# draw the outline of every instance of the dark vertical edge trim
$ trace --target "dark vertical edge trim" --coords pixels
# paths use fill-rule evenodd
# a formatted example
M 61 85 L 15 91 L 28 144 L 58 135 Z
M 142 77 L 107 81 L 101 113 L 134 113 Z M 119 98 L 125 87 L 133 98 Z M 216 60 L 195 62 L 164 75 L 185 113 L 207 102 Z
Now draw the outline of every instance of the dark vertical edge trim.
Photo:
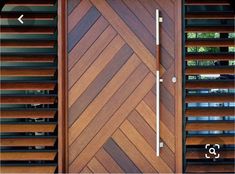
M 175 173 L 182 173 L 182 166 L 183 168 L 182 161 L 183 160 L 182 155 L 183 151 L 182 150 L 182 131 L 183 133 L 182 126 L 182 115 L 183 117 L 182 108 L 182 0 L 173 1 L 175 2 L 175 29 L 175 75 L 177 78 L 177 82 L 175 88 L 175 139 L 176 145 L 175 149 L 176 149 L 175 155 L 176 163 L 175 169 L 176 169 Z
M 68 172 L 68 165 L 67 142 L 68 142 L 67 137 L 67 105 L 68 101 L 67 100 L 67 0 L 58 0 L 58 51 L 57 56 L 58 54 L 58 173 L 63 173 Z

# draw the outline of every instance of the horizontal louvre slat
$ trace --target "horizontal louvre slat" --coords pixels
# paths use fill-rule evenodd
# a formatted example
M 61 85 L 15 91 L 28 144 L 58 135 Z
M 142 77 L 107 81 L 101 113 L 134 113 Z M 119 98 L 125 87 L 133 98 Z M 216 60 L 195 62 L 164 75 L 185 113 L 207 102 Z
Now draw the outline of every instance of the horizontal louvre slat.
M 207 151 L 189 151 L 187 152 L 186 153 L 186 159 L 206 159 L 205 156 L 205 154 L 208 154 L 209 155 L 207 156 L 213 157 L 215 156 L 210 156 L 210 154 L 207 153 L 209 152 Z M 219 151 L 220 157 L 220 159 L 230 159 L 235 158 L 235 151 L 225 151 L 221 150 Z
M 6 5 L 22 6 L 47 6 L 51 5 L 50 6 L 54 5 L 56 1 L 54 0 L 19 0 L 21 1 L 17 0 L 8 0 L 7 2 L 6 0 Z
M 185 101 L 186 103 L 199 102 L 234 102 L 234 96 L 233 94 L 229 95 L 221 95 L 216 94 L 212 95 L 187 95 Z
M 50 13 L 52 14 L 48 13 L 24 13 L 24 15 L 22 19 L 27 20 L 54 20 L 55 18 L 56 14 Z M 2 12 L 1 15 L 0 19 L 6 19 L 10 20 L 14 19 L 13 20 L 17 19 L 21 14 L 22 16 L 22 13 L 10 12 Z
M 2 56 L 0 57 L 0 61 L 5 62 L 44 62 L 53 63 L 55 58 L 55 56 L 49 56 L 51 55 L 45 56 L 35 56 L 37 55 L 31 56 L 20 56 L 16 55 L 18 56 Z
M 56 142 L 56 138 L 18 138 L 20 137 L 14 138 L 5 138 L 1 137 L 0 146 L 3 147 L 3 146 L 6 147 L 21 147 L 25 146 L 23 147 L 34 146 L 54 146 L 55 142 Z
M 235 124 L 233 123 L 224 122 L 226 123 L 222 122 L 215 122 L 217 123 L 209 122 L 205 123 L 201 122 L 199 123 L 187 123 L 186 126 L 186 131 L 201 131 L 206 130 L 210 131 L 208 130 L 214 131 L 218 130 L 219 132 L 219 130 L 224 131 L 231 131 L 235 130 Z
M 43 82 L 45 83 L 35 82 L 7 82 L 9 83 L 2 82 L 0 88 L 0 90 L 53 90 L 55 89 L 55 85 L 57 84 L 53 83 L 49 83 L 49 82 L 47 83 Z
M 234 54 L 228 53 L 221 53 L 219 54 L 215 53 L 209 54 L 211 53 L 199 53 L 189 54 L 190 53 L 186 54 L 186 60 L 225 60 L 223 61 L 228 60 L 233 60 L 234 58 Z
M 188 32 L 198 32 L 202 33 L 203 32 L 211 32 L 226 33 L 230 33 L 234 32 L 234 27 L 232 26 L 188 26 L 185 31 Z
M 8 69 L 6 68 L 2 68 L 0 71 L 1 72 L 1 76 L 15 77 L 19 76 L 34 77 L 50 77 L 54 76 L 55 72 L 55 69 L 52 68 L 48 69 L 37 69 L 39 68 L 35 69 L 36 68 L 32 69 L 27 68 L 23 69 L 9 68 Z
M 188 89 L 214 89 L 212 88 L 221 89 L 231 89 L 235 88 L 235 84 L 234 81 L 188 81 L 187 83 L 186 81 L 185 88 Z
M 1 43 L 1 47 L 8 48 L 54 48 L 55 44 L 55 41 L 43 41 L 39 40 L 29 41 L 14 41 L 6 40 L 2 40 Z
M 55 97 L 53 96 L 1 96 L 1 98 L 0 103 L 3 104 L 54 104 L 55 102 Z
M 9 132 L 7 133 L 14 132 L 54 132 L 56 127 L 56 124 L 23 124 L 25 123 L 17 124 L 6 124 L 2 123 L 1 126 L 0 131 L 3 132 Z
M 0 152 L 1 159 L 0 160 L 5 161 L 17 160 L 17 161 L 34 160 L 54 160 L 57 153 L 58 152 L 41 152 L 43 151 L 35 152 L 30 152 L 24 151 L 26 152 Z
M 56 28 L 48 27 L 39 28 L 37 27 L 16 27 L 18 28 L 12 27 L 2 27 L 1 29 L 1 33 L 4 34 L 54 34 L 56 30 L 54 29 Z
M 234 13 L 230 12 L 194 12 L 192 13 L 187 13 L 185 17 L 187 19 L 234 19 Z
M 33 166 L 28 165 L 24 166 L 2 166 L 0 167 L 0 171 L 3 173 L 36 173 L 34 172 L 41 173 L 54 173 L 56 169 L 57 166 Z
M 192 109 L 186 109 L 185 114 L 187 117 L 192 116 L 222 116 L 220 117 L 227 116 L 235 116 L 235 108 L 196 108 Z
M 197 145 L 214 144 L 219 144 L 230 145 L 234 145 L 235 143 L 235 137 L 233 136 L 212 136 L 206 135 L 208 136 L 203 136 L 187 137 L 186 140 L 186 145 Z
M 187 75 L 192 75 L 207 74 L 233 74 L 235 73 L 234 69 L 235 70 L 233 66 L 227 66 L 225 67 L 187 67 L 185 73 Z
M 234 40 L 232 39 L 187 39 L 185 43 L 185 47 L 200 47 L 198 46 L 207 47 L 229 47 L 229 46 L 233 47 L 234 45 Z
M 54 117 L 56 113 L 56 111 L 50 110 L 46 111 L 48 110 L 0 110 L 0 118 L 54 118 Z
M 24 20 L 24 27 L 40 27 L 38 28 L 45 27 L 51 27 L 55 28 L 57 24 L 57 20 L 49 20 L 51 21 L 46 20 Z M 13 21 L 11 22 L 13 23 L 10 23 L 6 20 L 2 20 L 1 23 L 1 27 L 18 27 L 16 28 L 21 27 L 23 27 L 21 23 L 18 21 L 17 20 Z M 32 21 L 33 21 L 33 25 L 32 26 Z M 22 13 L 24 13 L 23 11 Z
M 230 5 L 230 0 L 186 0 L 184 5 L 201 5 L 199 6 L 208 5 Z
M 220 164 L 222 165 L 217 164 L 211 165 L 207 165 L 203 164 L 199 165 L 188 164 L 186 167 L 186 172 L 201 173 L 212 172 L 217 173 L 234 172 L 235 172 L 234 165 L 232 164 Z

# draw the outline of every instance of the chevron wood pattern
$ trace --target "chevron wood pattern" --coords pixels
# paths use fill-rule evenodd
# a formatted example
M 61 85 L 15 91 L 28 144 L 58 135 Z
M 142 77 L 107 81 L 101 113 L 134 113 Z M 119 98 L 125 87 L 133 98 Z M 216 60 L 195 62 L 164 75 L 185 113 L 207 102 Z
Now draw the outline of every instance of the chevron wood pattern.
M 174 11 L 176 1 L 172 0 L 87 0 L 81 1 L 69 0 L 68 21 L 68 57 L 69 83 L 68 88 L 69 94 L 69 129 L 68 133 L 69 139 L 69 172 L 96 172 L 105 173 L 109 172 L 126 173 L 137 173 L 146 172 L 150 173 L 163 172 L 171 173 L 175 171 L 175 88 L 171 80 L 175 72 L 175 20 Z M 156 58 L 155 35 L 155 9 L 160 9 L 164 21 L 161 25 L 161 75 L 164 80 L 161 86 L 161 108 L 160 135 L 164 145 L 160 153 L 160 157 L 156 158 L 155 139 L 155 72 Z

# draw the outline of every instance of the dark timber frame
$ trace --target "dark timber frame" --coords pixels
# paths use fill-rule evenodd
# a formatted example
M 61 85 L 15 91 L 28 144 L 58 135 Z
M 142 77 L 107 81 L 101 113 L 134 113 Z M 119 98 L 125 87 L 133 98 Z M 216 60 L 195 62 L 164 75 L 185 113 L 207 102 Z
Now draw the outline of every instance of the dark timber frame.
M 67 31 L 67 0 L 59 0 L 58 3 L 58 153 L 58 172 L 61 173 L 68 171 L 67 168 L 68 155 L 67 150 L 67 97 L 67 69 L 64 67 L 67 67 L 67 39 L 66 35 Z

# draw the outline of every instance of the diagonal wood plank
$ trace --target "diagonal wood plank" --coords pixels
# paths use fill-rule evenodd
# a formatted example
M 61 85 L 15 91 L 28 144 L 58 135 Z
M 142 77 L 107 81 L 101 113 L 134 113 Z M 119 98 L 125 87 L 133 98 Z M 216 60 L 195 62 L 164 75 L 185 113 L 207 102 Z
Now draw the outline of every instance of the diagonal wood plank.
M 93 172 L 102 173 L 108 173 L 106 169 L 104 167 L 96 158 L 95 156 L 88 164 L 89 169 Z
M 113 56 L 113 58 L 112 59 L 97 76 L 91 83 L 87 88 L 76 101 L 70 109 L 71 119 L 72 123 L 73 122 L 72 118 L 77 118 L 84 110 L 90 103 L 100 92 L 112 78 L 114 76 L 133 53 L 133 52 L 130 47 L 126 44 Z
M 89 69 L 86 72 L 74 85 L 70 90 L 69 93 L 69 107 L 73 106 L 72 105 L 76 100 L 88 86 L 96 77 L 108 63 L 112 58 L 125 43 L 124 42 L 119 36 L 116 36 L 112 41 L 106 48 L 99 56 Z
M 129 157 L 117 144 L 111 137 L 104 145 L 104 148 L 112 157 L 119 165 L 124 171 L 126 174 L 127 172 L 134 173 L 139 173 L 141 172 L 137 165 L 132 161 Z
M 138 38 L 145 46 L 150 52 L 153 56 L 155 53 L 155 39 L 154 35 L 156 34 L 153 35 L 149 32 L 143 24 L 132 12 L 125 4 L 123 1 L 117 1 L 107 0 L 107 2 L 112 9 L 119 15 L 122 20 L 128 27 Z
M 154 150 L 156 147 L 156 133 L 150 126 L 142 117 L 138 112 L 134 110 L 128 117 L 128 120 L 135 128 L 143 137 L 149 144 Z M 166 144 L 165 144 L 163 148 L 161 148 L 160 155 L 160 156 L 169 167 L 173 170 L 174 170 L 175 166 L 174 154 Z
M 68 66 L 69 71 L 71 71 L 71 70 L 80 59 L 89 53 L 89 50 L 94 47 L 93 44 L 93 43 L 97 43 L 97 39 L 99 38 L 99 41 L 103 36 L 104 35 L 100 36 L 108 26 L 108 24 L 106 20 L 101 16 L 94 24 L 90 29 L 82 38 L 74 47 L 69 53 Z M 109 43 L 110 39 L 103 39 L 103 43 Z M 106 44 L 104 44 L 100 43 L 100 49 L 104 48 L 103 47 L 103 45 L 106 46 Z M 110 35 L 111 40 L 113 39 L 112 35 Z M 106 35 L 106 32 L 105 33 Z
M 171 114 L 168 110 L 163 103 L 160 103 L 160 115 L 162 115 L 162 117 L 160 117 L 161 121 L 166 125 L 173 134 L 175 131 L 175 120 L 174 115 Z M 156 111 L 156 107 L 155 96 L 151 90 L 146 96 L 145 95 L 144 101 L 151 109 L 155 114 Z
M 71 51 L 74 47 L 82 38 L 92 26 L 98 19 L 100 16 L 101 15 L 98 10 L 94 7 L 93 7 L 89 9 L 89 10 L 81 20 L 78 24 L 77 22 L 76 24 L 72 30 L 68 34 L 68 51 Z
M 93 173 L 93 171 L 87 166 L 80 172 L 83 173 Z
M 87 51 L 76 63 L 69 72 L 69 76 L 70 76 L 68 87 L 71 89 L 78 79 L 82 78 L 81 77 L 84 73 L 92 64 L 96 59 L 102 52 L 110 43 L 116 35 L 116 33 L 112 28 L 110 25 L 97 39 L 95 42 Z M 86 44 L 80 43 L 78 44 L 83 46 Z M 80 56 L 76 55 L 74 55 L 78 58 Z M 87 39 L 85 41 L 87 44 Z M 73 57 L 72 54 L 71 57 Z M 97 34 L 97 29 L 96 32 Z
M 138 149 L 140 149 L 142 153 L 151 163 L 155 169 L 157 169 L 159 173 L 172 173 L 172 171 L 169 167 L 169 166 L 165 164 L 163 160 L 161 158 L 157 158 L 155 157 L 156 153 L 154 149 L 151 148 L 151 147 L 136 130 L 131 124 L 130 122 L 126 120 L 120 127 L 122 131 Z
M 155 65 L 155 58 L 149 51 L 145 46 L 120 18 L 105 1 L 99 0 L 91 0 L 91 1 L 102 14 L 110 23 L 117 31 L 127 43 L 131 46 L 134 51 L 146 65 L 154 74 L 156 70 Z M 163 73 L 164 69 L 162 66 L 162 71 Z
M 162 26 L 162 27 L 166 32 L 169 36 L 171 38 L 174 40 L 175 36 L 174 29 L 174 22 L 168 15 L 155 0 L 139 0 L 139 1 L 149 12 L 154 19 L 155 17 L 155 10 L 158 9 L 161 11 L 161 16 L 163 17 L 164 21 L 161 26 Z
M 76 137 L 80 135 L 83 130 L 107 102 L 113 95 L 123 84 L 134 71 L 139 65 L 140 64 L 140 60 L 135 56 L 137 55 L 133 55 L 123 67 L 113 78 L 94 100 L 88 107 L 75 122 L 71 127 L 69 130 L 69 136 L 70 134 L 69 141 L 70 146 L 74 141 Z
M 113 173 L 124 173 L 124 172 L 116 162 L 104 149 L 105 148 L 101 148 L 96 154 L 95 157 L 96 155 L 96 157 L 107 170 L 108 172 Z
M 71 146 L 70 159 L 72 162 L 76 156 L 82 151 L 91 140 L 106 123 L 123 103 L 124 101 L 128 99 L 128 98 L 135 89 L 141 82 L 145 77 L 148 72 L 148 70 L 146 66 L 142 64 L 141 64 L 122 86 L 112 97 L 109 101 L 100 111 L 95 117 L 83 131 L 76 139 Z
M 113 134 L 112 138 L 114 139 L 114 140 L 119 146 L 128 156 L 136 165 L 141 171 L 141 172 L 146 173 L 155 173 L 156 171 L 146 159 L 139 151 L 130 141 L 119 129 Z
M 142 101 L 137 107 L 136 109 L 140 114 L 147 122 L 152 128 L 152 129 L 156 131 L 155 120 L 155 113 L 146 105 L 147 104 Z M 175 152 L 175 143 L 174 136 L 167 127 L 161 120 L 160 122 L 160 134 L 162 138 L 170 149 L 174 152 Z
M 152 87 L 154 83 L 154 78 L 150 72 L 142 82 L 130 96 L 122 105 L 119 109 L 112 117 L 102 128 L 99 132 L 86 147 L 75 160 L 71 163 L 70 167 L 70 171 L 73 172 L 77 172 L 81 171 L 82 168 L 86 166 L 87 162 L 91 159 L 98 150 L 107 140 L 120 125 L 125 119 L 128 115 L 136 106 L 143 98 Z
M 92 6 L 92 4 L 88 1 L 90 0 L 85 0 L 87 1 L 82 1 L 74 8 L 72 12 L 68 17 L 69 21 L 68 19 L 68 32 L 69 32 L 74 28 L 77 23 L 79 23 L 79 22 Z

